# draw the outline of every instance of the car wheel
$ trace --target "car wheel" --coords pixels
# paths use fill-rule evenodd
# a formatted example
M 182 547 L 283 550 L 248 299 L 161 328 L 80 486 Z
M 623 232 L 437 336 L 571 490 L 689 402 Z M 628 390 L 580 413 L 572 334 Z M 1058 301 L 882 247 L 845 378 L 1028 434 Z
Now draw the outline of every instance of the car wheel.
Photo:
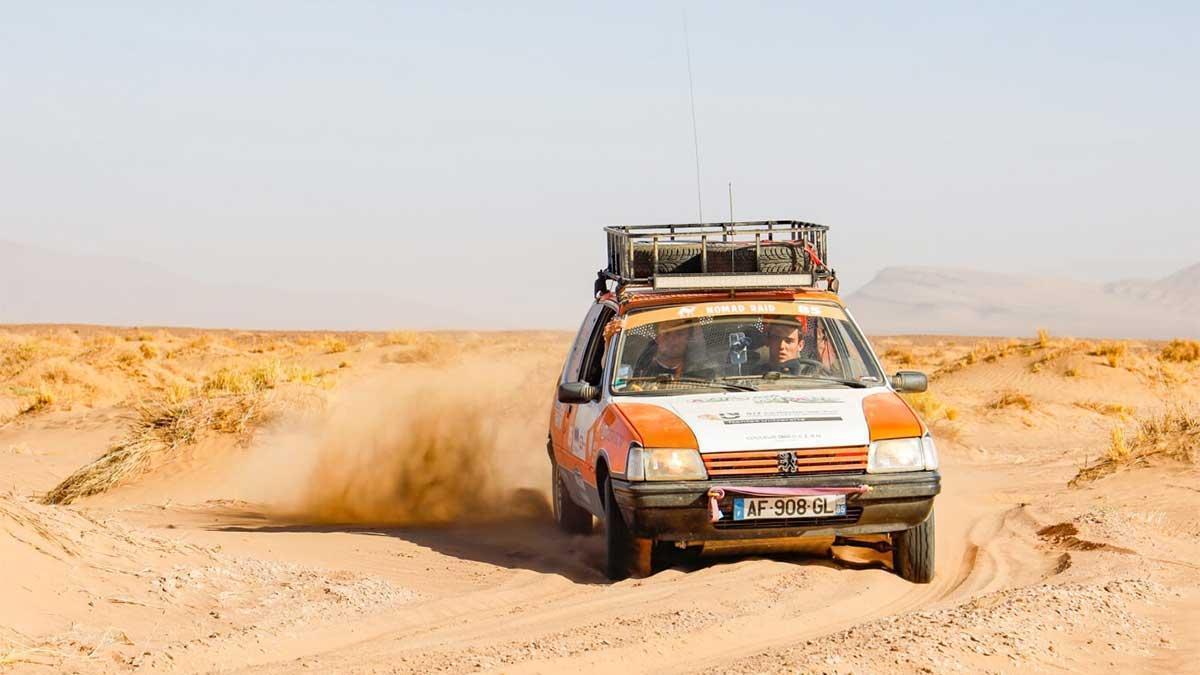
M 561 470 L 556 464 L 552 464 L 552 506 L 555 520 L 558 526 L 562 531 L 573 534 L 591 534 L 593 527 L 593 519 L 592 514 L 575 503 L 570 496 L 564 483 Z
M 633 537 L 616 502 L 610 482 L 605 481 L 604 487 L 606 564 L 605 571 L 609 579 L 616 581 L 625 579 L 631 576 L 647 576 L 650 572 L 650 542 Z
M 914 527 L 892 535 L 893 555 L 893 569 L 902 578 L 913 583 L 925 584 L 930 582 L 934 576 L 935 532 L 933 511 L 925 521 Z

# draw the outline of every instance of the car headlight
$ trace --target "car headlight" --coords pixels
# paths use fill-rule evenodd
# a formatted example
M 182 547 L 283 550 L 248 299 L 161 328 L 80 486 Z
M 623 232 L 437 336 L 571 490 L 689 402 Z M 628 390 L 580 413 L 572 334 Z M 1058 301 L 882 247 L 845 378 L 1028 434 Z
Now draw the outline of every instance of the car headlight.
M 867 472 L 872 473 L 881 473 L 907 471 L 917 471 L 925 469 L 925 449 L 922 437 L 900 439 L 882 440 L 871 443 L 869 447 Z
M 626 470 L 626 479 L 633 481 L 704 480 L 708 477 L 703 461 L 698 451 L 693 449 L 654 448 L 648 449 L 635 445 L 629 449 Z

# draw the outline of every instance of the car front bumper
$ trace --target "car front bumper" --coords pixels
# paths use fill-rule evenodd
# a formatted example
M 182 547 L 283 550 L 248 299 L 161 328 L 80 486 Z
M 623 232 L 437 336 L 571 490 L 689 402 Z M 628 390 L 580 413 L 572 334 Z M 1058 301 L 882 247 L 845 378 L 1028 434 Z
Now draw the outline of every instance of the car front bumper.
M 940 492 L 941 476 L 936 470 L 886 474 L 834 474 L 798 476 L 730 478 L 719 480 L 663 482 L 631 482 L 614 478 L 611 486 L 625 520 L 634 536 L 662 541 L 691 542 L 791 537 L 841 536 L 885 533 L 905 530 L 923 522 L 932 510 L 934 497 Z M 787 487 L 792 488 L 840 487 L 851 488 L 861 485 L 869 486 L 869 492 L 847 496 L 847 514 L 843 516 L 770 520 L 733 521 L 731 515 L 733 495 L 727 495 L 718 502 L 725 517 L 715 522 L 710 519 L 709 488 Z

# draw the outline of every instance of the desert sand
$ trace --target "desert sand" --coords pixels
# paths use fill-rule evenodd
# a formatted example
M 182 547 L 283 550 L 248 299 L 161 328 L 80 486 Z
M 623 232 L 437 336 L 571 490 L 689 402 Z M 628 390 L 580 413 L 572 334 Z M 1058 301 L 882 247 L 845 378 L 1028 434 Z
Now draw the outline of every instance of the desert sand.
M 1200 354 L 1189 343 L 1097 342 L 1044 334 L 1038 338 L 882 337 L 874 345 L 890 369 L 919 368 L 932 374 L 931 392 L 911 399 L 939 438 L 945 486 L 937 504 L 937 577 L 930 585 L 912 585 L 892 575 L 881 555 L 817 540 L 780 551 L 729 551 L 641 579 L 610 583 L 601 574 L 601 537 L 562 535 L 549 517 L 546 422 L 553 385 L 571 336 L 561 333 L 276 333 L 38 325 L 0 329 L 0 671 L 45 673 L 204 672 L 270 673 L 589 672 L 1185 672 L 1200 659 L 1200 470 L 1197 466 Z

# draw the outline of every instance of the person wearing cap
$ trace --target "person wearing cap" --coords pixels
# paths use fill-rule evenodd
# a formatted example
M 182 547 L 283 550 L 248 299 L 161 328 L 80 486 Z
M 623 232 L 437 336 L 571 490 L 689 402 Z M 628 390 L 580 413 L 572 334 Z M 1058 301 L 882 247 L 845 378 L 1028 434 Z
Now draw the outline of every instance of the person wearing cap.
M 823 350 L 819 343 L 817 352 L 821 357 L 820 361 L 805 357 L 805 336 L 808 331 L 808 316 L 774 318 L 766 323 L 766 342 L 768 349 L 768 359 L 758 367 L 759 374 L 774 372 L 789 375 L 804 375 L 823 374 L 828 368 L 825 359 L 833 354 L 829 348 Z M 828 340 L 817 340 L 822 343 Z
M 634 369 L 633 377 L 655 377 L 661 375 L 678 378 L 684 375 L 687 364 L 688 345 L 695 323 L 688 320 L 663 321 L 656 326 L 656 338 L 652 349 L 647 350 Z

